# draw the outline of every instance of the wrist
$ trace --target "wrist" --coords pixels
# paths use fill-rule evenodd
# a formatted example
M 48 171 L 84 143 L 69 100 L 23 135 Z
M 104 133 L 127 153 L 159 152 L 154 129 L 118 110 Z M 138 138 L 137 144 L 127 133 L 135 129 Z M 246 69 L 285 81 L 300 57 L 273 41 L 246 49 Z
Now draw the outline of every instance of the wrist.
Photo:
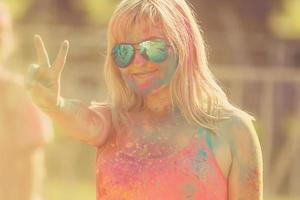
M 57 103 L 51 106 L 49 106 L 39 105 L 38 107 L 43 111 L 47 113 L 51 113 L 58 112 L 65 106 L 65 99 L 61 97 L 58 97 L 57 101 L 55 102 Z

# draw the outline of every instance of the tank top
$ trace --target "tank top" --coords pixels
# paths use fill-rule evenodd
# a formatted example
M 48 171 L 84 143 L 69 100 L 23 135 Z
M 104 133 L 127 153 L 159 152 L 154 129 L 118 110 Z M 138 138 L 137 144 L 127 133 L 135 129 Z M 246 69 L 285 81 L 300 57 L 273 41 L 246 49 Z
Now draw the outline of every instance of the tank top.
M 115 145 L 111 145 L 107 148 L 98 151 L 97 155 L 96 174 L 96 184 L 97 200 L 227 200 L 227 181 L 214 157 L 213 153 L 210 147 L 210 142 L 208 137 L 204 136 L 203 131 L 209 131 L 204 129 L 199 129 L 188 145 L 173 154 L 157 158 L 147 158 L 135 157 L 125 154 Z

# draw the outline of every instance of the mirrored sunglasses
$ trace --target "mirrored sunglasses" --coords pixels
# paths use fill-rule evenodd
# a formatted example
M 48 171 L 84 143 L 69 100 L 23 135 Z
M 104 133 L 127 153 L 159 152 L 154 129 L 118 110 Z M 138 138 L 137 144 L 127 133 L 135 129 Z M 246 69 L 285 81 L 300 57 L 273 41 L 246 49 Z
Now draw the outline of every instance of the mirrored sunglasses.
M 112 56 L 115 63 L 118 67 L 122 68 L 126 68 L 132 61 L 137 50 L 143 58 L 147 60 L 152 62 L 159 63 L 163 62 L 168 56 L 168 48 L 171 46 L 164 39 L 156 38 L 157 39 L 146 40 L 139 43 L 132 43 L 134 44 L 126 43 L 119 43 L 114 46 L 112 50 Z M 138 45 L 137 49 L 134 47 Z

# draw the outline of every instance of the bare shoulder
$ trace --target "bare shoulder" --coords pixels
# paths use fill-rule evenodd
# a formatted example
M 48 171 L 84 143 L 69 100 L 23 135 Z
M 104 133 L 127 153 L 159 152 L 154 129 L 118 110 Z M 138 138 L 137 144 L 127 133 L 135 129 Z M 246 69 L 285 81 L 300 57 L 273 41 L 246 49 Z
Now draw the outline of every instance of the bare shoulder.
M 228 118 L 219 123 L 218 127 L 224 136 L 227 140 L 230 147 L 232 157 L 232 161 L 229 176 L 229 199 L 246 199 L 257 200 L 262 198 L 262 156 L 261 149 L 258 137 L 255 129 L 253 124 L 254 118 L 246 113 L 240 110 L 236 110 L 231 113 Z
M 261 159 L 261 148 L 258 136 L 256 131 L 254 125 L 255 118 L 241 110 L 234 110 L 228 117 L 218 124 L 218 129 L 219 131 L 227 141 L 231 149 L 232 157 L 238 160 L 244 160 L 246 157 L 248 161 L 252 163 L 254 162 L 260 165 Z
M 224 137 L 225 137 L 232 142 L 241 142 L 240 140 L 242 137 L 245 141 L 246 138 L 253 140 L 254 140 L 258 139 L 256 131 L 253 123 L 256 119 L 254 117 L 241 110 L 234 110 L 218 123 L 217 126 L 218 132 L 221 132 Z

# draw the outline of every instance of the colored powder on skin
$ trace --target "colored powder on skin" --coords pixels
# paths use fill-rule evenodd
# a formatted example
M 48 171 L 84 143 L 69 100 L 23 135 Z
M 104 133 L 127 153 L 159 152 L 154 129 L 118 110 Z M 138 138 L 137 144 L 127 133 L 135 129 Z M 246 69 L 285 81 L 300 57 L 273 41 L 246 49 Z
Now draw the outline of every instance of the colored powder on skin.
M 165 64 L 159 64 L 158 68 L 160 68 L 161 74 L 155 75 L 151 77 L 145 79 L 144 82 L 140 83 L 136 80 L 135 80 L 133 76 L 122 73 L 122 77 L 129 87 L 138 94 L 143 95 L 147 94 L 161 87 L 169 84 L 177 68 L 178 63 L 178 59 L 176 55 L 171 51 L 170 50 L 169 56 Z

